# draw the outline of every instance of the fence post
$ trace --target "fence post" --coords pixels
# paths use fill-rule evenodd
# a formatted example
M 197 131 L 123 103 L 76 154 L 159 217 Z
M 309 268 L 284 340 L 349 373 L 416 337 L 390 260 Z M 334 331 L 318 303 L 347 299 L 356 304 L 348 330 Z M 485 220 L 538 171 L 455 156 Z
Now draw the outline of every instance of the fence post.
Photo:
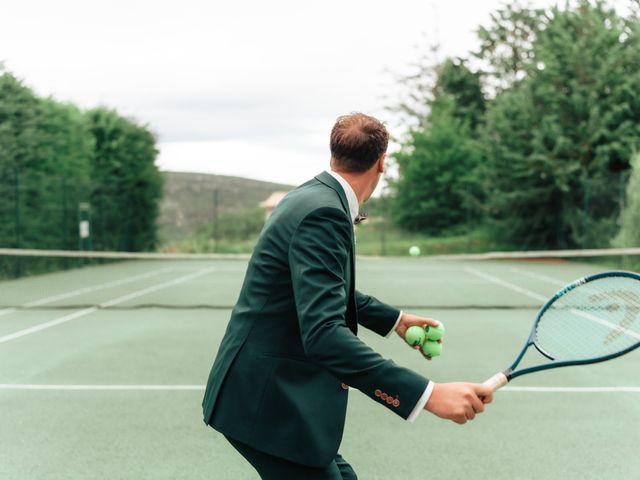
M 22 244 L 21 231 L 20 192 L 20 174 L 19 167 L 16 165 L 15 172 L 15 233 L 16 237 L 15 240 L 16 248 L 21 248 Z M 15 259 L 14 270 L 14 275 L 17 279 L 22 276 L 22 258 L 20 257 Z
M 20 175 L 18 167 L 16 167 L 15 172 L 15 242 L 16 248 L 21 248 L 21 234 L 20 201 Z
M 381 256 L 386 256 L 386 232 L 388 221 L 388 207 L 387 196 L 383 193 L 381 196 L 382 213 L 381 218 L 382 218 L 381 227 L 381 235 L 380 239 L 381 243 L 381 253 L 380 251 Z
M 219 196 L 219 192 L 216 187 L 213 192 L 213 227 L 214 253 L 218 251 L 218 214 Z

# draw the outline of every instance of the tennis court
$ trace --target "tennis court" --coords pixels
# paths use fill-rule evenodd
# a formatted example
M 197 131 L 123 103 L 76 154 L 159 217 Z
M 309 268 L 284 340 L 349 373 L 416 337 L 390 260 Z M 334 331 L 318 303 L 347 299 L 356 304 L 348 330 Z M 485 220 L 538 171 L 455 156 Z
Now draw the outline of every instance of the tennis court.
M 246 259 L 214 260 L 148 260 L 120 261 L 0 282 L 0 479 L 45 478 L 49 479 L 124 478 L 147 479 L 256 479 L 253 472 L 217 432 L 202 424 L 200 407 L 205 381 L 243 278 Z M 520 378 L 496 394 L 495 402 L 476 420 L 462 427 L 424 413 L 411 425 L 352 389 L 342 452 L 363 479 L 435 478 L 514 479 L 635 479 L 640 478 L 640 351 L 599 365 L 554 370 Z M 522 345 L 538 307 L 564 283 L 609 268 L 578 261 L 470 261 L 388 258 L 359 258 L 358 263 L 358 288 L 399 307 L 443 321 L 447 330 L 443 356 L 428 363 L 396 337 L 386 340 L 361 328 L 360 337 L 384 355 L 437 381 L 482 381 L 508 365 Z

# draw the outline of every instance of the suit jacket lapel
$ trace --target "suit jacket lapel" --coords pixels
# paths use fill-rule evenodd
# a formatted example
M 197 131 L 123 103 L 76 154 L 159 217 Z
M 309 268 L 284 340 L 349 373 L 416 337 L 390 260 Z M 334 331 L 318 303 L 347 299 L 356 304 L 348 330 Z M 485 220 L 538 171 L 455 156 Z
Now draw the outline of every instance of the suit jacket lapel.
M 350 271 L 349 297 L 347 307 L 347 326 L 357 335 L 357 309 L 355 306 L 355 260 L 354 235 L 352 234 L 349 265 Z M 350 211 L 347 198 L 343 188 L 337 180 L 327 172 L 323 172 L 314 178 L 337 192 L 341 201 L 344 210 L 348 217 L 351 218 Z
M 327 172 L 323 172 L 314 178 L 322 183 L 331 188 L 338 193 L 343 207 L 345 211 L 349 218 L 351 218 L 351 216 L 347 198 L 343 188 L 337 180 Z

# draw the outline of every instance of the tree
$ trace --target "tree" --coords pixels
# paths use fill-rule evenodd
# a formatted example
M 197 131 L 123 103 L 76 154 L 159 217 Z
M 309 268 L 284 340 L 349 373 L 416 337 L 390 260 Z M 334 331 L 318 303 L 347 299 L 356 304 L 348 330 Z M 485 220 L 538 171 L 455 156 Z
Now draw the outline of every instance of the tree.
M 97 109 L 86 114 L 73 105 L 40 97 L 0 65 L 0 244 L 21 248 L 35 248 L 74 249 L 78 244 L 77 208 L 81 202 L 93 202 L 93 212 L 98 214 L 99 227 L 98 247 L 140 250 L 154 248 L 156 241 L 156 220 L 162 187 L 161 177 L 154 163 L 156 154 L 155 139 L 150 131 L 106 109 Z M 65 261 L 46 259 L 26 263 L 21 260 L 2 259 L 0 271 L 15 275 L 64 267 Z
M 20 248 L 73 248 L 77 243 L 76 207 L 78 202 L 87 199 L 89 178 L 88 169 L 92 146 L 82 113 L 74 106 L 39 97 L 21 81 L 0 66 L 0 244 Z M 34 259 L 29 261 L 7 257 L 0 262 L 0 276 L 10 275 L 19 276 L 26 273 L 54 269 L 65 265 L 65 259 Z
M 92 147 L 82 114 L 76 107 L 37 97 L 30 89 L 8 72 L 4 72 L 0 77 L 0 216 L 4 228 L 0 228 L 0 241 L 6 245 L 37 248 L 71 248 L 75 243 L 70 242 L 77 228 L 73 220 L 77 202 L 87 198 L 88 188 L 88 162 Z
M 153 249 L 157 244 L 156 221 L 158 213 L 158 204 L 162 194 L 162 178 L 154 162 L 157 154 L 155 137 L 149 130 L 107 108 L 97 108 L 87 112 L 87 118 L 95 143 L 95 149 L 91 161 L 92 181 L 91 203 L 93 211 L 95 244 L 99 249 L 113 249 L 131 251 L 141 251 Z
M 544 29 L 549 19 L 543 9 L 535 9 L 527 7 L 517 1 L 508 4 L 503 8 L 491 15 L 491 23 L 489 27 L 479 27 L 477 33 L 480 44 L 478 50 L 472 54 L 483 63 L 483 76 L 489 90 L 493 92 L 499 92 L 512 86 L 525 77 L 534 57 L 533 46 L 539 32 Z
M 498 95 L 489 108 L 482 141 L 486 159 L 483 172 L 487 208 L 501 236 L 523 247 L 540 248 L 572 246 L 591 247 L 607 245 L 614 232 L 619 207 L 618 186 L 627 169 L 632 151 L 640 146 L 640 71 L 640 38 L 637 18 L 620 16 L 602 1 L 591 2 L 583 0 L 574 8 L 551 8 L 546 27 L 539 31 L 533 46 L 533 55 L 526 68 L 526 77 Z
M 398 115 L 403 123 L 412 127 L 417 125 L 425 128 L 430 111 L 430 105 L 434 98 L 434 87 L 437 80 L 437 73 L 440 63 L 437 59 L 438 55 L 438 47 L 434 46 L 427 49 L 427 54 L 423 55 L 419 61 L 411 66 L 416 70 L 413 73 L 396 77 L 396 81 L 404 87 L 403 99 L 395 105 L 387 107 L 388 110 Z
M 566 233 L 562 220 L 563 194 L 568 188 L 565 179 L 574 175 L 571 164 L 557 162 L 545 152 L 540 152 L 539 147 L 546 137 L 554 138 L 555 132 L 543 130 L 548 126 L 541 125 L 532 97 L 530 84 L 526 83 L 501 93 L 488 110 L 481 141 L 485 161 L 478 167 L 477 176 L 483 188 L 484 208 L 491 225 L 495 228 L 495 236 L 520 248 L 530 248 L 546 246 L 562 246 Z
M 25 171 L 34 166 L 33 152 L 36 141 L 36 126 L 38 111 L 38 100 L 32 91 L 19 80 L 8 72 L 0 69 L 0 217 L 2 221 L 0 227 L 0 240 L 3 244 L 18 247 L 23 246 L 23 238 L 25 230 L 24 219 L 20 209 L 21 177 Z
M 474 133 L 482 120 L 486 107 L 480 79 L 480 74 L 473 72 L 468 68 L 465 60 L 460 58 L 449 58 L 436 68 L 437 78 L 433 90 L 433 99 L 430 104 L 447 95 L 453 99 L 452 110 L 453 116 L 469 126 L 470 130 Z
M 93 150 L 93 143 L 83 113 L 73 105 L 58 102 L 50 98 L 39 99 L 36 126 L 36 141 L 32 151 L 35 164 L 24 173 L 23 182 L 24 187 L 23 204 L 29 211 L 31 226 L 28 233 L 31 245 L 41 248 L 51 248 L 72 249 L 77 247 L 78 243 L 77 209 L 80 202 L 88 202 L 90 190 L 90 160 Z
M 455 101 L 453 97 L 443 94 L 433 103 L 428 128 L 415 128 L 410 131 L 401 151 L 394 155 L 399 168 L 399 179 L 391 185 L 395 196 L 392 209 L 394 221 L 402 227 L 409 230 L 436 233 L 465 221 L 465 207 L 464 198 L 468 176 L 479 160 L 479 155 L 472 139 L 470 125 L 465 121 L 455 117 Z
M 407 229 L 436 233 L 465 222 L 472 208 L 469 192 L 473 189 L 472 174 L 480 158 L 478 150 L 473 141 L 484 114 L 485 102 L 481 87 L 479 75 L 470 71 L 464 59 L 447 59 L 440 64 L 423 70 L 423 75 L 434 75 L 428 95 L 423 98 L 427 112 L 420 118 L 401 143 L 403 148 L 393 156 L 398 166 L 399 180 L 391 185 L 395 198 L 392 202 L 392 217 L 397 224 Z M 425 85 L 430 81 L 428 76 L 421 81 L 413 78 L 414 88 Z M 418 99 L 423 90 L 417 88 L 413 97 Z
M 633 159 L 631 175 L 628 181 L 626 192 L 626 202 L 619 219 L 619 231 L 612 243 L 614 247 L 636 247 L 640 246 L 640 154 L 636 153 Z

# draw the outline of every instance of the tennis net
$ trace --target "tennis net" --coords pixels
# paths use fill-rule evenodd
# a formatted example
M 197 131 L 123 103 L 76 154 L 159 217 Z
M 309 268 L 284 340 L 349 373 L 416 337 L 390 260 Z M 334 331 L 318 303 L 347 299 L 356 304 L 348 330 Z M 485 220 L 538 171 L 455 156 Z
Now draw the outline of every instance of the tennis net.
M 249 259 L 248 255 L 104 252 L 0 249 L 0 308 L 17 310 L 97 308 L 101 309 L 188 308 L 231 309 L 237 298 Z M 508 252 L 414 257 L 359 257 L 357 261 L 357 287 L 361 290 L 404 309 L 537 308 L 557 290 L 569 282 L 587 275 L 608 270 L 640 270 L 640 248 L 626 249 Z

